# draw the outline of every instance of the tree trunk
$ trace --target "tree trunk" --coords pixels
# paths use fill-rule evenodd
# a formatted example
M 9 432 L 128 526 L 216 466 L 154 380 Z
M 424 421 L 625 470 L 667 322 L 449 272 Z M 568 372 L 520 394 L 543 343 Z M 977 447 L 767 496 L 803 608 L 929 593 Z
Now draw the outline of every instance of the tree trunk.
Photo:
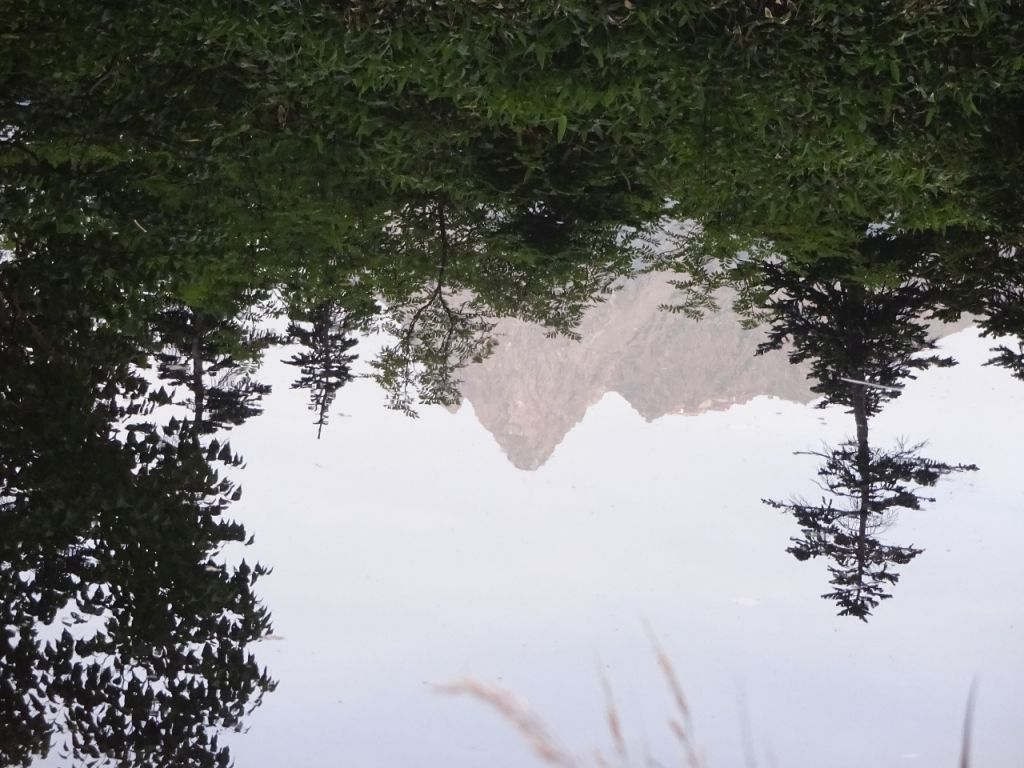
M 197 435 L 201 433 L 204 421 L 205 389 L 203 370 L 202 349 L 203 319 L 201 313 L 193 311 L 193 334 L 191 351 L 192 361 L 192 388 L 194 400 L 194 418 Z
M 857 467 L 859 478 L 860 501 L 859 512 L 859 524 L 857 542 L 857 561 L 858 565 L 857 580 L 858 587 L 862 584 L 865 568 L 865 545 L 868 519 L 870 512 L 870 493 L 871 489 L 870 466 L 870 451 L 868 439 L 868 424 L 866 386 L 854 383 L 852 396 L 857 435 Z

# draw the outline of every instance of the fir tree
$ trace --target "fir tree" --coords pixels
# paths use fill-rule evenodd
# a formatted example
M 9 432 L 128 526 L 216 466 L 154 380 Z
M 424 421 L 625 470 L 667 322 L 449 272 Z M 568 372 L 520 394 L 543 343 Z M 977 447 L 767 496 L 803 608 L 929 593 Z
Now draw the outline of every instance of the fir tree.
M 768 338 L 758 349 L 759 355 L 788 345 L 791 362 L 809 362 L 815 391 L 823 395 L 819 408 L 835 403 L 850 408 L 856 427 L 856 438 L 817 455 L 825 461 L 817 474 L 827 495 L 817 506 L 798 498 L 787 502 L 765 500 L 766 504 L 794 515 L 803 533 L 787 550 L 800 560 L 828 557 L 833 591 L 823 596 L 838 603 L 841 615 L 852 615 L 865 620 L 899 578 L 892 567 L 908 563 L 922 551 L 914 547 L 884 544 L 876 535 L 894 520 L 898 509 L 919 509 L 923 499 L 916 489 L 930 486 L 949 473 L 978 469 L 973 465 L 952 465 L 919 456 L 920 445 L 884 451 L 870 447 L 869 421 L 887 401 L 901 395 L 903 382 L 927 367 L 954 365 L 953 359 L 931 353 L 935 348 L 926 319 L 940 310 L 941 296 L 927 277 L 932 266 L 927 236 L 881 232 L 863 238 L 856 258 L 827 258 L 799 267 L 772 260 L 757 265 L 758 283 L 767 296 Z
M 246 329 L 238 321 L 172 302 L 154 317 L 153 329 L 158 350 L 155 356 L 160 377 L 179 390 L 184 389 L 189 392 L 194 426 L 198 434 L 209 434 L 223 428 L 240 425 L 247 419 L 262 412 L 261 400 L 272 388 L 256 380 L 255 375 L 264 349 L 277 339 L 270 333 Z
M 115 282 L 71 278 L 49 267 L 83 248 L 83 237 L 51 237 L 44 247 L 0 265 L 0 569 L 0 623 L 7 629 L 0 645 L 0 764 L 27 765 L 54 748 L 68 764 L 192 765 L 215 768 L 231 763 L 226 745 L 219 742 L 218 731 L 239 726 L 242 717 L 274 684 L 247 649 L 270 630 L 269 616 L 252 589 L 263 567 L 220 563 L 223 544 L 247 540 L 243 527 L 226 516 L 241 490 L 223 475 L 223 468 L 240 466 L 241 459 L 215 440 L 201 446 L 190 423 L 155 418 L 154 400 L 163 400 L 139 372 L 150 346 L 145 319 L 150 309 L 128 300 Z M 54 638 L 53 624 L 64 630 Z
M 323 427 L 328 423 L 329 411 L 338 391 L 353 378 L 351 367 L 358 355 L 348 353 L 357 343 L 357 339 L 352 336 L 357 318 L 335 303 L 323 302 L 307 312 L 297 313 L 288 325 L 287 335 L 289 340 L 300 344 L 304 349 L 291 357 L 285 363 L 299 368 L 299 377 L 292 383 L 292 389 L 309 389 L 309 409 L 316 415 L 317 439 L 321 437 Z
M 853 615 L 865 621 L 880 601 L 892 597 L 885 589 L 897 583 L 899 576 L 892 567 L 907 564 L 924 550 L 915 547 L 883 543 L 877 536 L 894 521 L 898 509 L 919 510 L 923 501 L 935 501 L 920 495 L 919 488 L 934 486 L 941 477 L 956 472 L 977 470 L 975 465 L 952 465 L 922 457 L 919 445 L 883 451 L 870 448 L 865 434 L 824 452 L 810 453 L 824 460 L 817 473 L 821 487 L 828 494 L 816 505 L 799 498 L 788 501 L 763 500 L 770 506 L 793 515 L 801 529 L 801 537 L 793 539 L 788 551 L 801 561 L 817 557 L 827 557 L 833 590 L 822 596 L 838 603 L 840 615 Z
M 790 345 L 788 353 L 791 363 L 810 362 L 813 390 L 825 396 L 818 407 L 839 404 L 852 408 L 859 423 L 877 412 L 885 402 L 899 396 L 903 381 L 914 378 L 914 373 L 933 366 L 946 367 L 956 364 L 950 357 L 926 353 L 936 349 L 927 320 L 941 308 L 941 295 L 927 278 L 930 254 L 925 244 L 915 237 L 882 233 L 862 239 L 857 259 L 825 256 L 811 265 L 791 265 L 778 260 L 766 260 L 757 265 L 753 280 L 767 297 L 763 305 L 768 317 L 768 339 L 758 347 L 758 355 Z M 852 382 L 866 382 L 873 386 L 857 387 Z

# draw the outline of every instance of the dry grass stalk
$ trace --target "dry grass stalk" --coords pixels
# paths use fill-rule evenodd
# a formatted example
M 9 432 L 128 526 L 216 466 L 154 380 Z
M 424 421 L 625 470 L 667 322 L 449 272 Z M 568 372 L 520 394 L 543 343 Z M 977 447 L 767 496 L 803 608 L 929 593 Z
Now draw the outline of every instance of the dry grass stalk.
M 469 679 L 435 687 L 436 691 L 447 694 L 469 695 L 491 706 L 522 735 L 535 753 L 544 763 L 562 768 L 577 768 L 578 764 L 575 758 L 558 745 L 541 719 L 510 692 L 497 686 L 490 686 Z M 668 656 L 650 627 L 646 626 L 658 664 L 679 715 L 668 720 L 669 728 L 682 747 L 688 768 L 701 768 L 704 764 L 689 735 L 692 730 L 690 710 L 677 675 Z M 621 768 L 628 765 L 628 754 L 620 717 L 614 699 L 611 686 L 600 664 L 599 671 L 605 698 L 607 724 L 611 735 L 617 765 Z M 612 768 L 612 764 L 599 749 L 593 749 L 593 765 L 597 768 Z M 646 752 L 644 762 L 646 768 L 665 768 Z
M 489 705 L 516 728 L 540 759 L 546 763 L 561 768 L 576 768 L 576 761 L 555 742 L 545 724 L 523 703 L 510 692 L 497 686 L 488 686 L 473 680 L 465 680 L 434 687 L 440 693 L 459 695 L 468 695 Z
M 655 652 L 656 658 L 676 705 L 682 716 L 686 726 L 691 725 L 690 711 L 673 666 L 668 656 L 651 628 L 646 624 L 647 632 Z
M 692 722 L 689 708 L 680 683 L 670 659 L 654 633 L 650 626 L 644 624 L 655 652 L 658 665 L 661 670 L 680 716 L 680 721 L 673 718 L 668 721 L 669 727 L 680 743 L 684 751 L 688 768 L 700 768 L 702 762 L 688 733 L 692 728 Z
M 558 768 L 579 768 L 576 760 L 555 742 L 544 723 L 509 691 L 496 686 L 488 686 L 472 680 L 466 680 L 433 687 L 440 693 L 469 695 L 488 704 L 517 729 L 541 760 Z M 704 764 L 688 734 L 692 726 L 689 708 L 671 661 L 651 629 L 648 625 L 647 630 L 654 648 L 657 661 L 680 715 L 679 719 L 668 719 L 669 728 L 683 747 L 688 768 L 701 768 Z M 607 721 L 620 767 L 627 764 L 627 753 L 619 716 L 613 699 L 611 687 L 603 670 L 599 668 L 606 701 Z M 962 744 L 959 768 L 970 768 L 970 755 L 972 726 L 977 681 L 973 681 L 969 692 L 963 725 Z M 595 748 L 592 762 L 596 768 L 613 768 L 601 752 Z M 648 768 L 666 768 L 645 751 L 644 765 Z M 767 758 L 770 766 L 777 765 L 770 751 Z M 752 764 L 752 753 L 746 755 L 748 764 Z
M 975 707 L 976 683 L 975 679 L 971 684 L 968 695 L 963 726 L 961 755 L 959 764 L 960 768 L 969 768 L 970 762 L 971 736 L 974 707 Z
M 615 751 L 621 763 L 625 763 L 627 759 L 627 751 L 620 720 L 613 696 L 611 686 L 602 667 L 600 673 L 606 706 L 606 716 Z

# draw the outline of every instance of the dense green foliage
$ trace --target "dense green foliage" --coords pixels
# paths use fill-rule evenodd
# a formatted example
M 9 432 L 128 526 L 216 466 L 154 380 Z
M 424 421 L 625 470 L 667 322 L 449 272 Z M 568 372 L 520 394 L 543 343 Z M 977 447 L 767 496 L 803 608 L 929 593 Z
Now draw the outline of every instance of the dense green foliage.
M 0 121 L 12 134 L 2 143 L 6 193 L 26 204 L 59 184 L 66 209 L 53 225 L 114 230 L 174 271 L 172 285 L 181 299 L 212 302 L 242 279 L 279 280 L 341 252 L 347 271 L 375 270 L 390 256 L 359 236 L 406 210 L 413 217 L 439 199 L 464 212 L 505 213 L 511 231 L 527 241 L 499 244 L 507 260 L 536 266 L 529 228 L 536 213 L 619 226 L 652 221 L 672 199 L 677 217 L 699 219 L 713 233 L 774 242 L 789 258 L 843 248 L 870 222 L 888 221 L 911 229 L 1014 228 L 1019 224 L 1021 76 L 1019 4 L 894 1 L 861 8 L 842 4 L 655 2 L 638 7 L 579 0 L 548 6 L 522 2 L 227 3 L 190 9 L 155 2 L 126 15 L 100 4 L 8 2 Z M 436 264 L 407 270 L 427 281 Z

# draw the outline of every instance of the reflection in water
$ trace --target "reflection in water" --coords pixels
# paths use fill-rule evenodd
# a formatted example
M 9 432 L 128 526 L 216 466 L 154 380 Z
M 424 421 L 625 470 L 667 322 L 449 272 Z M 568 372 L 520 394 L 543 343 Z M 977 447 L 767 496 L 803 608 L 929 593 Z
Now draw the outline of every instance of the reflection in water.
M 460 390 L 480 421 L 492 434 L 515 467 L 528 471 L 544 466 L 566 436 L 583 420 L 587 412 L 611 391 L 620 395 L 647 421 L 677 413 L 695 414 L 724 409 L 763 395 L 804 403 L 815 397 L 807 381 L 807 365 L 788 365 L 783 355 L 754 356 L 759 342 L 763 340 L 763 330 L 744 330 L 736 313 L 727 306 L 698 320 L 659 310 L 678 294 L 670 283 L 671 273 L 658 272 L 639 276 L 625 283 L 586 313 L 577 328 L 580 339 L 546 337 L 544 328 L 520 320 L 500 319 L 494 330 L 497 346 L 489 359 L 462 372 Z
M 920 509 L 922 498 L 915 488 L 933 486 L 942 477 L 953 472 L 978 469 L 972 465 L 952 465 L 921 457 L 919 444 L 888 450 L 873 449 L 869 442 L 869 420 L 879 412 L 886 401 L 898 396 L 911 373 L 933 366 L 953 366 L 952 358 L 921 354 L 935 349 L 925 318 L 937 312 L 937 291 L 922 277 L 924 260 L 934 258 L 934 243 L 882 231 L 864 238 L 857 254 L 866 261 L 882 261 L 892 269 L 912 269 L 890 278 L 889 286 L 871 286 L 848 279 L 855 265 L 835 257 L 801 271 L 773 260 L 759 263 L 759 285 L 771 294 L 764 306 L 770 314 L 770 338 L 759 347 L 759 353 L 780 349 L 787 340 L 793 345 L 788 355 L 793 362 L 810 361 L 816 391 L 823 395 L 820 407 L 836 404 L 850 408 L 856 425 L 856 439 L 817 454 L 824 462 L 818 472 L 821 487 L 828 495 L 817 506 L 802 500 L 766 502 L 795 516 L 803 534 L 788 550 L 799 559 L 827 557 L 834 591 L 824 596 L 838 603 L 841 615 L 853 615 L 865 620 L 881 599 L 892 597 L 883 590 L 900 578 L 890 566 L 907 564 L 923 550 L 884 544 L 875 536 L 895 522 L 897 509 Z
M 953 472 L 978 469 L 972 465 L 950 465 L 921 457 L 920 446 L 901 446 L 889 451 L 873 450 L 868 443 L 866 429 L 858 437 L 826 452 L 812 453 L 823 460 L 818 476 L 822 488 L 828 495 L 817 505 L 798 499 L 789 502 L 765 501 L 771 506 L 793 515 L 801 529 L 801 538 L 795 539 L 788 551 L 800 560 L 818 557 L 827 557 L 834 591 L 823 596 L 838 603 L 841 615 L 851 615 L 865 620 L 882 599 L 890 598 L 884 587 L 897 583 L 899 577 L 891 566 L 907 564 L 924 550 L 913 547 L 883 544 L 876 536 L 894 523 L 899 509 L 919 510 L 924 499 L 916 488 L 933 486 L 940 478 Z
M 233 317 L 219 317 L 208 312 L 177 304 L 172 304 L 156 314 L 151 321 L 151 333 L 159 351 L 155 354 L 159 376 L 174 388 L 187 391 L 191 396 L 188 402 L 196 429 L 203 434 L 211 434 L 227 427 L 236 426 L 262 412 L 261 401 L 271 388 L 259 383 L 253 375 L 258 366 L 263 351 L 275 341 L 273 335 L 245 328 Z
M 245 540 L 243 526 L 223 518 L 241 492 L 226 475 L 242 462 L 227 446 L 207 436 L 215 424 L 238 423 L 252 412 L 254 386 L 246 374 L 225 382 L 229 367 L 216 344 L 228 344 L 227 325 L 177 307 L 154 315 L 162 373 L 193 395 L 190 418 L 157 419 L 154 407 L 175 397 L 153 387 L 133 368 L 141 353 L 131 339 L 89 321 L 83 288 L 48 276 L 4 271 L 1 289 L 5 306 L 0 347 L 4 384 L 0 478 L 0 595 L 6 639 L 0 646 L 0 722 L 4 723 L 0 752 L 3 764 L 27 764 L 52 748 L 77 763 L 104 759 L 133 764 L 227 765 L 230 758 L 216 731 L 240 725 L 242 715 L 274 685 L 246 647 L 269 631 L 269 617 L 252 590 L 264 568 L 224 564 L 218 555 L 225 543 Z
M 783 349 L 809 369 L 815 393 L 853 412 L 857 438 L 821 452 L 821 482 L 846 505 L 769 502 L 794 513 L 804 535 L 790 549 L 799 557 L 827 556 L 842 612 L 866 618 L 918 548 L 883 544 L 877 536 L 898 509 L 920 507 L 919 489 L 972 466 L 923 459 L 917 447 L 873 448 L 867 426 L 916 370 L 953 363 L 931 353 L 926 322 L 974 314 L 984 333 L 1018 338 L 997 348 L 992 361 L 1022 377 L 1021 119 L 1020 10 L 1013 4 L 893 3 L 805 12 L 794 3 L 463 3 L 362 1 L 248 8 L 230 3 L 186 13 L 169 3 L 115 19 L 101 5 L 25 2 L 10 10 L 0 83 L 0 571 L 7 640 L 1 647 L 4 760 L 27 763 L 58 735 L 76 759 L 223 765 L 230 757 L 216 738 L 274 685 L 247 649 L 270 628 L 252 585 L 264 568 L 225 564 L 246 532 L 227 518 L 241 461 L 225 443 L 225 433 L 262 413 L 271 387 L 260 377 L 269 350 L 289 342 L 292 387 L 305 390 L 320 438 L 340 391 L 357 379 L 358 339 L 379 331 L 390 339 L 365 363 L 392 408 L 411 414 L 429 405 L 454 406 L 487 378 L 468 371 L 513 338 L 501 332 L 512 321 L 530 323 L 568 343 L 586 332 L 586 311 L 641 274 L 673 270 L 687 309 L 706 309 L 729 288 L 745 321 L 769 324 L 761 352 Z M 753 336 L 699 360 L 684 359 L 675 339 L 651 342 L 630 334 L 603 339 L 617 372 L 577 402 L 553 393 L 540 439 L 502 412 L 516 465 L 538 467 L 600 391 L 623 391 L 645 416 L 751 397 L 742 381 Z M 692 385 L 686 398 L 656 391 L 636 361 L 656 360 Z M 730 381 L 706 394 L 689 368 L 717 367 Z
M 351 366 L 358 356 L 348 351 L 358 344 L 352 333 L 358 319 L 353 317 L 335 303 L 322 302 L 307 312 L 293 315 L 287 330 L 289 340 L 302 346 L 303 350 L 289 359 L 288 364 L 299 368 L 299 376 L 292 384 L 293 388 L 309 390 L 309 409 L 316 415 L 317 437 L 321 437 L 323 428 L 327 423 L 331 406 L 339 390 L 353 378 Z

